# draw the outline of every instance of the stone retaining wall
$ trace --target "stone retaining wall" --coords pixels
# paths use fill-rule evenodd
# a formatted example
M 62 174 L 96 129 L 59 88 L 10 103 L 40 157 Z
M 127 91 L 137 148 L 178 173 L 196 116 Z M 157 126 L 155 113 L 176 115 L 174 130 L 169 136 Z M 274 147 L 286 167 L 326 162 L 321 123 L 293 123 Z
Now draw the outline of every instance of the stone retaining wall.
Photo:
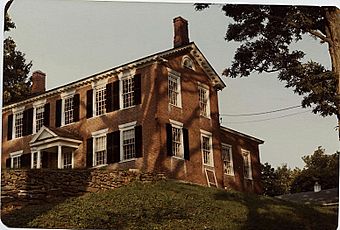
M 64 170 L 42 169 L 34 169 L 30 170 L 3 170 L 1 173 L 1 200 L 2 206 L 33 204 L 44 202 L 50 202 L 57 199 L 62 199 L 73 196 L 78 196 L 88 192 L 94 192 L 121 187 L 134 181 L 147 182 L 159 181 L 165 179 L 165 175 L 161 173 L 151 173 L 139 172 L 138 170 L 120 171 L 115 171 L 103 169 L 82 169 Z

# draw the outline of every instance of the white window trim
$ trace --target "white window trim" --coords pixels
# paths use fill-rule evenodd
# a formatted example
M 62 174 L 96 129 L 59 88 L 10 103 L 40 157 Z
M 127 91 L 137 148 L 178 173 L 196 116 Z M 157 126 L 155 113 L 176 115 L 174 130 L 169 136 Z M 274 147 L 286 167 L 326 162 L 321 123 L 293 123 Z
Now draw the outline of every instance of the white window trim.
M 252 173 L 252 168 L 251 153 L 250 151 L 245 149 L 241 149 L 242 158 L 243 160 L 243 165 L 244 163 L 244 155 L 248 154 L 246 155 L 248 155 L 247 160 L 249 160 L 249 177 L 246 177 L 244 176 L 245 179 L 253 180 Z M 243 171 L 244 169 L 244 164 L 243 166 Z
M 214 161 L 213 152 L 212 137 L 212 133 L 209 132 L 204 130 L 200 129 L 201 136 L 200 140 L 201 138 L 201 145 L 202 161 L 203 165 L 207 166 L 214 167 Z M 203 146 L 203 137 L 205 137 L 209 138 L 209 143 L 211 152 L 210 156 L 211 164 L 208 164 L 204 163 L 204 159 Z
M 225 172 L 225 168 L 224 170 L 224 174 L 228 175 L 229 176 L 233 176 L 235 175 L 234 170 L 233 158 L 232 149 L 232 145 L 227 144 L 223 143 L 222 142 L 222 147 L 221 151 L 223 154 L 223 147 L 226 147 L 230 149 L 230 160 L 231 164 L 232 172 L 229 174 Z
M 210 119 L 211 118 L 210 103 L 210 93 L 209 86 L 206 85 L 200 82 L 198 82 L 198 91 L 201 87 L 201 89 L 205 89 L 207 93 L 207 116 L 201 115 L 199 115 Z
M 96 150 L 95 152 L 96 148 L 95 141 L 96 138 L 106 136 L 108 132 L 108 128 L 100 130 L 99 130 L 91 133 L 93 140 L 92 149 L 93 147 L 92 153 L 93 151 L 92 158 L 93 158 L 92 161 L 92 166 L 95 167 L 101 167 L 107 165 L 107 162 L 106 164 L 96 165 L 95 166 L 96 158 Z M 106 155 L 107 153 L 107 148 L 106 150 Z M 107 142 L 107 139 L 106 140 Z M 105 147 L 106 149 L 106 146 Z
M 37 108 L 38 108 L 45 105 L 46 103 L 46 99 L 44 100 L 37 101 L 33 103 L 33 133 L 36 133 L 40 130 L 36 130 L 36 114 Z M 44 109 L 44 114 L 45 112 L 45 107 Z
M 184 146 L 183 129 L 183 123 L 173 120 L 169 119 L 171 126 L 181 130 L 181 138 L 180 136 L 181 140 L 180 139 L 181 143 L 181 148 L 180 150 L 182 154 L 182 157 L 178 156 L 172 155 L 173 158 L 184 159 Z
M 91 83 L 93 91 L 92 96 L 93 97 L 92 110 L 93 116 L 91 117 L 96 117 L 97 115 L 96 114 L 96 91 L 100 89 L 105 88 L 107 83 L 108 83 L 108 78 L 104 79 L 103 79 L 93 82 L 92 81 L 92 85 Z M 105 114 L 106 114 L 106 109 L 105 107 L 105 112 L 102 114 L 97 116 L 101 116 Z
M 124 154 L 123 149 L 123 132 L 128 130 L 133 129 L 136 127 L 137 121 L 133 121 L 133 122 L 126 123 L 118 126 L 119 127 L 120 135 L 120 162 L 118 163 L 123 163 L 125 162 L 132 161 L 136 160 L 136 157 L 128 159 L 123 159 Z M 135 143 L 136 145 L 136 141 L 135 139 Z M 136 152 L 136 147 L 135 150 Z
M 136 106 L 134 105 L 133 105 L 129 107 L 124 108 L 123 105 L 123 80 L 130 78 L 133 78 L 136 73 L 136 68 L 120 72 L 118 75 L 119 85 L 119 109 L 121 110 L 128 109 L 134 107 Z
M 176 79 L 178 88 L 178 96 L 177 100 L 178 104 L 176 105 L 171 104 L 169 96 L 168 95 L 169 105 L 180 108 L 182 108 L 182 99 L 181 82 L 181 74 L 169 68 L 167 68 L 168 72 L 168 76 L 167 89 L 169 92 L 169 78 L 171 77 L 175 79 Z
M 25 108 L 25 106 L 21 106 L 23 107 L 17 107 L 12 109 L 13 118 L 12 125 L 12 138 L 10 139 L 14 139 L 21 138 L 23 135 L 20 137 L 14 137 L 16 136 L 15 133 L 15 125 L 16 115 L 21 112 L 24 112 Z
M 11 159 L 11 163 L 10 168 L 13 169 L 14 163 L 13 158 L 20 157 L 23 155 L 23 150 L 18 150 L 20 151 L 11 152 L 9 155 Z
M 71 169 L 75 168 L 74 167 L 74 150 L 72 150 L 71 153 Z M 64 153 L 62 153 L 62 168 L 65 169 L 64 161 L 64 157 L 65 157 Z
M 74 123 L 72 122 L 68 124 L 65 124 L 65 100 L 69 98 L 74 97 L 76 91 L 74 90 L 72 91 L 70 91 L 61 93 L 62 104 L 61 108 L 62 106 L 61 113 L 61 126 L 63 126 L 68 125 Z M 74 117 L 73 118 L 74 120 Z

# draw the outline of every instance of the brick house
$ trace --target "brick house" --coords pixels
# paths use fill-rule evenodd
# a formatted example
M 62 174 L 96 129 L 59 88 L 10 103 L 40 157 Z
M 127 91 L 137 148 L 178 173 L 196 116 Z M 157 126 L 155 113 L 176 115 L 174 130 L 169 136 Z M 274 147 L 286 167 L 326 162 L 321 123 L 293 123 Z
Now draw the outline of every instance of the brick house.
M 193 42 L 189 42 L 187 21 L 178 16 L 174 21 L 174 48 L 154 54 L 45 92 L 45 73 L 36 70 L 32 76 L 32 96 L 22 101 L 5 106 L 2 113 L 2 168 L 57 168 L 62 169 L 106 166 L 110 169 L 137 169 L 145 171 L 164 171 L 169 177 L 204 185 L 231 188 L 242 191 L 261 193 L 259 147 L 263 141 L 228 128 L 222 127 L 219 122 L 218 92 L 226 86 L 198 48 Z

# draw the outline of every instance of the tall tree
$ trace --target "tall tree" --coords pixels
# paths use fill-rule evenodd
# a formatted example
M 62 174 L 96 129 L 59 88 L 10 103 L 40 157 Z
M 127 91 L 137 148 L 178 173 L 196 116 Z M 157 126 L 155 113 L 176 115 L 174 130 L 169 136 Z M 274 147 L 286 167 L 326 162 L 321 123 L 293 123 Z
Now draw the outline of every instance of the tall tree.
M 304 167 L 300 174 L 295 178 L 291 186 L 291 192 L 299 192 L 312 191 L 314 185 L 316 181 L 321 185 L 323 189 L 328 189 L 338 187 L 339 183 L 339 170 L 338 172 L 339 164 L 339 152 L 332 154 L 325 154 L 325 149 L 323 149 L 319 146 L 314 152 L 313 154 L 306 156 L 302 158 L 305 163 Z
M 235 77 L 240 77 L 249 76 L 251 72 L 256 71 L 260 73 L 278 72 L 278 78 L 282 81 L 286 81 L 286 87 L 292 87 L 297 94 L 304 95 L 302 102 L 302 107 L 313 107 L 313 112 L 321 114 L 323 116 L 336 115 L 340 123 L 340 17 L 340 9 L 330 6 L 321 7 L 313 6 L 279 6 L 257 5 L 233 5 L 227 4 L 222 6 L 222 10 L 226 16 L 232 18 L 234 22 L 228 25 L 228 27 L 225 38 L 228 41 L 236 41 L 242 43 L 236 51 L 232 65 L 223 72 L 224 76 Z M 328 44 L 328 48 L 331 60 L 332 68 L 330 71 L 320 64 L 312 61 L 303 64 L 302 60 L 305 54 L 299 50 L 291 50 L 291 44 L 303 39 L 305 34 L 313 37 L 323 43 Z M 210 4 L 195 4 L 196 10 L 201 10 L 210 6 Z
M 3 104 L 5 105 L 22 99 L 27 97 L 30 93 L 30 89 L 31 81 L 28 75 L 32 66 L 32 62 L 26 63 L 25 54 L 17 50 L 15 42 L 11 37 L 7 37 L 4 41 L 4 52 L 3 57 L 4 61 L 3 76 Z M 12 1 L 9 1 L 5 7 L 5 14 L 4 23 L 5 32 L 7 32 L 16 27 L 14 23 L 9 16 L 8 10 Z

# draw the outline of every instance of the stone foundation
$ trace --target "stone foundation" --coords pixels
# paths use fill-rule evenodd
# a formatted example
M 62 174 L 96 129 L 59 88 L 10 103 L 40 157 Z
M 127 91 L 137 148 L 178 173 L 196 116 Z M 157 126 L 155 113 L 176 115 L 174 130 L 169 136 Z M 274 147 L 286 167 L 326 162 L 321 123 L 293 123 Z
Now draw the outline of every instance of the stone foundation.
M 67 170 L 45 169 L 33 169 L 29 170 L 2 170 L 1 175 L 1 201 L 2 207 L 7 206 L 13 206 L 29 204 L 38 204 L 42 202 L 51 202 L 58 199 L 64 199 L 68 197 L 84 195 L 84 193 L 91 192 L 97 192 L 120 187 L 135 181 L 146 182 L 152 182 L 166 179 L 164 174 L 160 173 L 153 173 L 139 172 L 138 170 L 120 171 L 116 171 L 105 169 L 79 169 Z

